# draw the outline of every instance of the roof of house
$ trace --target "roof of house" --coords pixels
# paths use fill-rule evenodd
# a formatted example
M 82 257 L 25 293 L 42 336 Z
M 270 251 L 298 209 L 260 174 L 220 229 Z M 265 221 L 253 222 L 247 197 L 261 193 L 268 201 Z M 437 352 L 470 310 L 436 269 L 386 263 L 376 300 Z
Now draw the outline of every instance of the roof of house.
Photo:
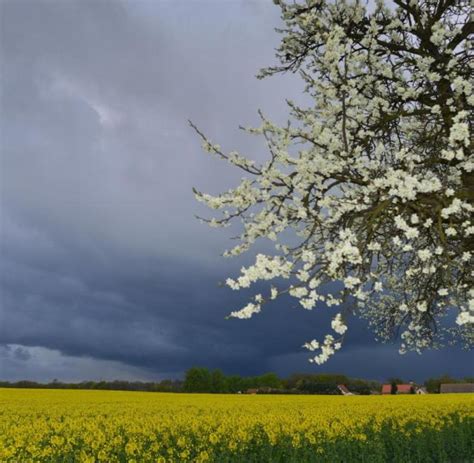
M 397 384 L 397 393 L 410 393 L 412 389 L 413 385 L 411 384 Z M 382 393 L 387 394 L 391 393 L 392 385 L 390 384 L 384 384 L 382 387 Z
M 343 393 L 347 393 L 346 394 L 350 393 L 350 392 L 346 386 L 342 384 L 337 386 L 339 390 Z
M 409 393 L 412 391 L 413 385 L 409 384 L 398 384 L 397 387 L 397 392 L 400 393 Z
M 441 384 L 440 388 L 440 392 L 443 393 L 461 393 L 474 392 L 474 383 L 455 383 L 451 384 Z

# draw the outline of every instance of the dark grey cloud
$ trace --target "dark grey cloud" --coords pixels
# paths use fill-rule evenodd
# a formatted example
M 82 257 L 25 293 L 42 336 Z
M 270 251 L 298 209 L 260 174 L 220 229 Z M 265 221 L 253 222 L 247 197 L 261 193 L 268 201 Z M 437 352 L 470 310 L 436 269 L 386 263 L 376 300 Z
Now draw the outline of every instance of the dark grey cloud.
M 260 67 L 271 63 L 279 38 L 272 28 L 279 25 L 279 12 L 269 1 L 230 1 L 7 0 L 0 3 L 2 89 L 1 112 L 1 225 L 0 377 L 16 379 L 151 378 L 178 375 L 194 364 L 223 368 L 230 373 L 252 374 L 274 368 L 282 373 L 311 368 L 300 344 L 326 332 L 329 311 L 309 312 L 295 308 L 293 300 L 282 300 L 251 321 L 224 320 L 225 315 L 245 303 L 245 295 L 217 287 L 217 283 L 235 272 L 252 257 L 224 261 L 218 254 L 231 244 L 227 235 L 199 224 L 193 215 L 207 213 L 192 197 L 191 186 L 213 193 L 231 187 L 241 174 L 202 153 L 199 141 L 186 122 L 189 117 L 226 149 L 237 148 L 255 158 L 265 157 L 263 141 L 241 134 L 237 126 L 258 124 L 257 107 L 281 123 L 287 119 L 284 97 L 302 100 L 300 82 L 291 75 L 259 82 L 254 76 Z M 394 356 L 394 348 L 374 351 L 363 323 L 357 322 L 344 352 L 330 368 L 348 371 L 372 354 L 378 359 L 364 370 L 368 376 L 379 377 L 390 374 L 395 367 L 409 371 L 417 362 Z M 426 362 L 427 374 L 466 361 L 457 351 Z

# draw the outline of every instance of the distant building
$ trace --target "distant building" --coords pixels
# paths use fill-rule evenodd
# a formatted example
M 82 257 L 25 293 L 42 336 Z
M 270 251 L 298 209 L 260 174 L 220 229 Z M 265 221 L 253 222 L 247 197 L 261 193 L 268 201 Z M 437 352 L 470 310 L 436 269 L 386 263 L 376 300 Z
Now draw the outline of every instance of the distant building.
M 267 393 L 265 394 L 274 393 L 275 391 L 279 392 L 275 389 L 270 387 L 261 387 L 257 389 L 257 393 Z
M 353 393 L 349 391 L 345 385 L 338 385 L 337 387 L 340 392 L 344 395 L 354 395 Z
M 280 389 L 268 387 L 264 386 L 265 387 L 253 388 L 247 389 L 245 393 L 248 394 L 277 394 L 282 392 L 282 390 Z
M 427 389 L 424 387 L 418 387 L 417 389 L 416 387 L 415 393 L 418 394 L 427 394 Z
M 412 384 L 401 384 L 397 385 L 397 394 L 409 394 L 413 392 L 414 390 L 414 388 Z
M 474 383 L 453 383 L 451 384 L 441 384 L 440 389 L 440 393 L 473 393 L 474 391 Z
M 412 390 L 414 390 L 414 386 L 411 384 L 397 384 L 397 394 L 408 394 L 412 393 Z M 392 389 L 392 385 L 390 384 L 384 384 L 382 387 L 382 394 L 391 394 Z

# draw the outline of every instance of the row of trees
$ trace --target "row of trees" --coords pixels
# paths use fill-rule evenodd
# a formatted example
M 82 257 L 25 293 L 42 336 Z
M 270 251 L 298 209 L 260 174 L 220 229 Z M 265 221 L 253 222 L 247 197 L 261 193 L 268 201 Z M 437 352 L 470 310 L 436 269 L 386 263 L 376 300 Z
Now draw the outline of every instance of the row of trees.
M 355 378 L 351 378 L 345 375 L 337 374 L 292 374 L 285 382 L 285 387 L 291 391 L 297 391 L 303 393 L 326 394 L 335 394 L 339 393 L 337 386 L 342 384 L 348 387 L 351 392 L 368 395 L 372 391 L 379 391 L 381 386 L 380 382 Z
M 380 391 L 380 382 L 351 378 L 344 375 L 336 374 L 294 374 L 285 379 L 280 378 L 274 373 L 267 373 L 261 376 L 243 377 L 236 375 L 226 376 L 218 369 L 210 371 L 206 368 L 195 367 L 187 371 L 183 389 L 187 392 L 230 393 L 244 392 L 250 389 L 256 389 L 260 392 L 275 393 L 338 394 L 338 384 L 344 384 L 352 391 L 361 394 L 368 394 L 372 391 Z
M 283 389 L 284 382 L 274 373 L 267 373 L 260 376 L 248 377 L 242 377 L 238 375 L 225 376 L 222 371 L 218 369 L 210 370 L 206 368 L 198 367 L 190 368 L 186 373 L 183 388 L 185 392 L 231 393 L 236 393 L 240 391 L 245 391 L 249 389 Z
M 42 383 L 25 380 L 16 382 L 0 381 L 0 388 L 29 388 L 52 389 L 82 389 L 105 390 L 121 390 L 134 391 L 157 392 L 181 392 L 183 388 L 183 382 L 179 380 L 174 380 L 166 379 L 159 382 L 124 381 L 120 380 L 108 381 L 86 381 L 75 383 L 62 382 L 55 379 L 51 382 L 47 383 Z
M 245 392 L 251 389 L 257 389 L 259 393 L 330 394 L 339 394 L 337 385 L 344 384 L 352 392 L 364 395 L 381 389 L 381 383 L 376 381 L 352 378 L 339 374 L 311 374 L 297 373 L 285 378 L 280 378 L 274 373 L 267 373 L 259 376 L 245 377 L 234 375 L 227 376 L 219 369 L 210 370 L 202 367 L 193 367 L 186 372 L 184 381 L 166 379 L 159 382 L 103 381 L 85 381 L 78 383 L 68 383 L 55 380 L 47 384 L 30 381 L 22 381 L 14 382 L 0 381 L 0 388 L 28 388 L 73 389 L 120 390 L 159 392 L 231 393 Z M 440 384 L 453 383 L 474 383 L 474 377 L 467 377 L 460 379 L 453 378 L 448 375 L 443 375 L 439 377 L 426 379 L 424 385 L 429 393 L 440 393 Z M 385 382 L 391 384 L 395 394 L 397 385 L 408 383 L 400 378 L 390 378 Z

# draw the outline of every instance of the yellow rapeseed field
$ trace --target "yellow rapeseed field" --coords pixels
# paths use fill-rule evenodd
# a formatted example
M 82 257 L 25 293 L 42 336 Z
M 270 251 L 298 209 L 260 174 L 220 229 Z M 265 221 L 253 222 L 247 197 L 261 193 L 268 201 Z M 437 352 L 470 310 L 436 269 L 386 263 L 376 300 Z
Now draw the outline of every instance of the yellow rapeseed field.
M 474 454 L 474 394 L 410 396 L 313 396 L 176 394 L 108 391 L 0 389 L 0 461 L 20 463 L 35 462 L 219 462 L 358 462 L 444 462 L 471 461 Z

